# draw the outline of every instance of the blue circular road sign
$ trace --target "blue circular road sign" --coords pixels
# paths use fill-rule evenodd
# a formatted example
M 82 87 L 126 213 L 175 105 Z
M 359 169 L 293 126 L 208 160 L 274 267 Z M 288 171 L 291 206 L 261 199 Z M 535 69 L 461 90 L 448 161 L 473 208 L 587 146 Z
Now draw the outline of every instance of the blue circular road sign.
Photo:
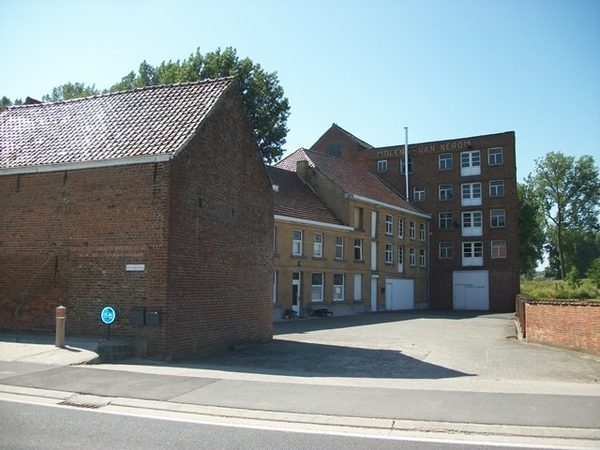
M 116 314 L 115 310 L 111 307 L 105 307 L 104 309 L 103 307 L 101 314 L 101 318 L 102 322 L 108 325 L 109 325 L 114 322 L 116 318 Z

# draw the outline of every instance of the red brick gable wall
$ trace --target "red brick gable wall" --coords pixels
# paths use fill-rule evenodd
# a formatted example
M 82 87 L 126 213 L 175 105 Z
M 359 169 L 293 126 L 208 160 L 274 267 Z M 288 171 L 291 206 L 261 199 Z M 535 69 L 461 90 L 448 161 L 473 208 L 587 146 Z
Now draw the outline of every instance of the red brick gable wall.
M 201 352 L 251 339 L 272 338 L 272 238 L 274 208 L 272 188 L 238 96 L 228 95 L 206 125 L 202 127 L 186 149 L 172 162 L 170 178 L 170 228 L 168 308 L 165 315 L 168 327 L 167 347 L 174 353 Z

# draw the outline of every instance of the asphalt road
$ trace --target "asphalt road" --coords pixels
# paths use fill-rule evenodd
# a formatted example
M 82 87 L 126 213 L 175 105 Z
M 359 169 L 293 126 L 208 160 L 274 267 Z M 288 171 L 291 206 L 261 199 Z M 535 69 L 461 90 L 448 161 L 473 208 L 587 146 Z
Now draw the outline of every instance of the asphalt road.
M 332 450 L 362 450 L 367 448 L 374 450 L 408 449 L 419 450 L 455 450 L 468 448 L 473 450 L 524 449 L 532 447 L 511 444 L 506 446 L 475 441 L 470 441 L 427 439 L 354 436 L 288 430 L 284 431 L 257 427 L 243 427 L 197 423 L 104 413 L 94 410 L 26 404 L 0 401 L 0 444 L 3 450 L 28 450 L 34 448 L 40 450 L 100 450 L 113 449 L 146 450 L 182 449 L 259 450 L 278 449 L 301 450 L 325 449 Z

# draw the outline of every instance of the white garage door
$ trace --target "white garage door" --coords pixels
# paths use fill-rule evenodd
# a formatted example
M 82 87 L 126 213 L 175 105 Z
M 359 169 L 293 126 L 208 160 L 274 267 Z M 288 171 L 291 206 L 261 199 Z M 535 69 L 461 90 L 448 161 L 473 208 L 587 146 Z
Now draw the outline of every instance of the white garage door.
M 453 309 L 458 310 L 489 310 L 489 275 L 488 271 L 455 271 L 453 274 Z
M 414 280 L 408 279 L 386 279 L 386 310 L 410 310 L 414 309 Z

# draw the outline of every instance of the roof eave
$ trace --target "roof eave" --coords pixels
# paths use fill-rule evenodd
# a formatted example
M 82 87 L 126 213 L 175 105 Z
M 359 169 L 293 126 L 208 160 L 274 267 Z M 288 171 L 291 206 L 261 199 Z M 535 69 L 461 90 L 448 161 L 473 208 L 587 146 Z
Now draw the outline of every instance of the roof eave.
M 11 168 L 0 168 L 0 176 L 4 175 L 25 174 L 73 170 L 90 169 L 95 168 L 119 166 L 124 165 L 141 164 L 161 162 L 165 162 L 173 159 L 174 154 L 163 154 L 159 155 L 141 156 L 123 158 L 117 158 L 102 160 L 96 160 L 81 162 L 66 163 L 19 167 Z
M 355 194 L 349 193 L 345 193 L 347 199 L 353 199 L 367 203 L 377 206 L 389 208 L 398 211 L 408 214 L 423 218 L 430 219 L 433 217 L 429 214 L 422 213 L 387 203 L 365 197 Z

